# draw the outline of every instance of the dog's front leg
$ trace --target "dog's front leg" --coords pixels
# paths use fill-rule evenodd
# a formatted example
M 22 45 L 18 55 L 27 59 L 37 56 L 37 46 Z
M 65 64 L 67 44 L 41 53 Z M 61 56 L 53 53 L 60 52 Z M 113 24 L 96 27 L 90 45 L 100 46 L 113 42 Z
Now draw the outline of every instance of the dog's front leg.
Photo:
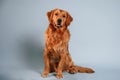
M 49 57 L 48 56 L 49 52 L 45 47 L 44 54 L 44 63 L 45 65 L 44 70 L 42 76 L 43 77 L 47 77 L 50 70 L 50 64 Z
M 57 73 L 56 77 L 60 79 L 61 78 L 63 78 L 62 72 L 65 59 L 65 54 L 64 52 L 61 56 L 60 62 L 59 62 L 57 70 Z

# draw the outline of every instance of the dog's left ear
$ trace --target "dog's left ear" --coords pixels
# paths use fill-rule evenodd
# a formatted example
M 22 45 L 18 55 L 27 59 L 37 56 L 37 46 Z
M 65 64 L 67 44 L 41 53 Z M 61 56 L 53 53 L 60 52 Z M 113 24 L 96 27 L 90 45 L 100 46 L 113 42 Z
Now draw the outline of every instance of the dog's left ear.
M 67 18 L 65 24 L 67 26 L 71 25 L 70 24 L 73 20 L 73 19 L 69 13 L 67 11 Z

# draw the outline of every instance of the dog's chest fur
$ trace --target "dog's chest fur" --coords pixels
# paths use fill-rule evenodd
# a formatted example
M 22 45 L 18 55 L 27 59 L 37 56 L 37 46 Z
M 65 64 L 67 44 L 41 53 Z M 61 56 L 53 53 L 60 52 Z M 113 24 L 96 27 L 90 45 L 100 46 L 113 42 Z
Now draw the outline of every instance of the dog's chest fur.
M 61 46 L 65 46 L 68 45 L 64 43 L 68 42 L 70 35 L 68 30 L 64 30 L 64 31 L 61 30 L 51 31 L 48 29 L 49 34 L 46 35 L 46 41 L 47 39 L 46 44 L 49 49 L 53 49 L 56 53 L 56 50 L 58 52 L 64 49 L 65 48 Z M 68 37 L 67 39 L 65 38 Z
M 53 33 L 49 34 L 47 39 L 48 41 L 48 43 L 51 47 L 52 48 L 55 50 L 60 49 L 58 48 L 62 48 L 61 47 L 64 42 L 64 33 L 56 32 L 51 32 Z

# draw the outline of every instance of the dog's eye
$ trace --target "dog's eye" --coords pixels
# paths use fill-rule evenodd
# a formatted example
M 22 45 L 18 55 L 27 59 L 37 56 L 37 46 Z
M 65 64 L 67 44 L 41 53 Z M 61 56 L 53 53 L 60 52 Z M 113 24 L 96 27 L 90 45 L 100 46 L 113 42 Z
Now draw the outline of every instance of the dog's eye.
M 56 16 L 58 16 L 58 13 L 55 13 Z
M 63 15 L 63 19 L 64 18 L 67 16 Z

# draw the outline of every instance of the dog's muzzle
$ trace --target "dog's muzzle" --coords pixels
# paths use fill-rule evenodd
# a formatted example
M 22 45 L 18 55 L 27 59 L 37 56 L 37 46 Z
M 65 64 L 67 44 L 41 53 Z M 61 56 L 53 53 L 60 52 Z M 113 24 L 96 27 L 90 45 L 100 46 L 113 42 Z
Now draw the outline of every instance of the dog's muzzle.
M 58 28 L 62 27 L 61 26 L 62 21 L 63 20 L 59 19 L 58 18 L 57 23 Z

